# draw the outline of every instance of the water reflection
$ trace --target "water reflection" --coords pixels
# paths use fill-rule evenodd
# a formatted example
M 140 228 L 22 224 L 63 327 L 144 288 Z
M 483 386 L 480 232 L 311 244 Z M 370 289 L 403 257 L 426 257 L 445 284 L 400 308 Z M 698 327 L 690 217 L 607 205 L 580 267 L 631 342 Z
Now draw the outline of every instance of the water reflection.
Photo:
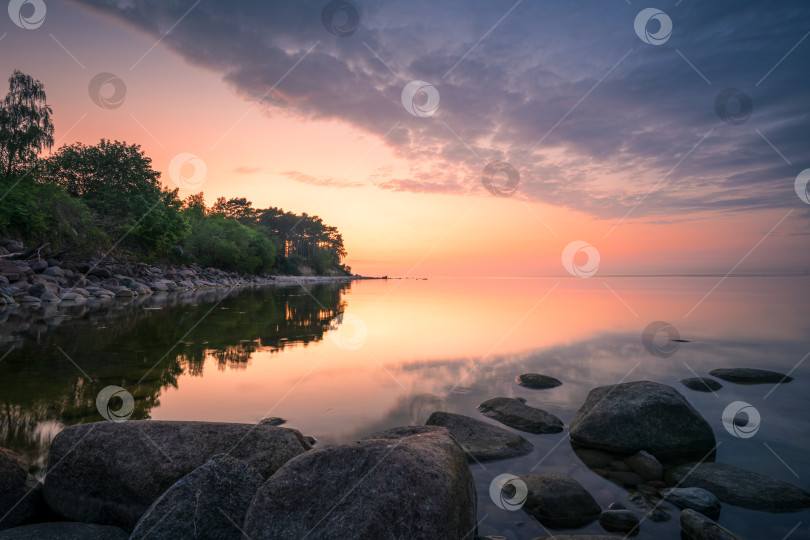
M 804 412 L 810 407 L 810 361 L 801 362 L 809 350 L 810 292 L 806 278 L 784 279 L 729 278 L 695 309 L 718 279 L 613 279 L 609 289 L 598 281 L 543 279 L 360 281 L 349 287 L 322 286 L 205 292 L 200 295 L 151 297 L 144 304 L 115 302 L 110 310 L 85 310 L 76 318 L 24 319 L 15 314 L 0 329 L 1 350 L 15 349 L 0 364 L 0 445 L 24 451 L 36 471 L 44 465 L 44 452 L 53 434 L 65 424 L 101 420 L 93 402 L 100 388 L 119 384 L 136 396 L 134 418 L 254 422 L 266 415 L 289 417 L 289 426 L 316 437 L 323 444 L 350 440 L 397 426 L 423 422 L 435 410 L 445 410 L 495 422 L 476 413 L 477 404 L 496 396 L 521 397 L 569 422 L 592 388 L 625 380 L 652 380 L 675 386 L 710 423 L 719 442 L 717 460 L 772 476 L 810 490 L 810 419 Z M 590 470 L 574 455 L 565 432 L 551 435 L 524 434 L 535 446 L 529 456 L 472 466 L 478 492 L 481 534 L 497 534 L 518 540 L 548 535 L 523 512 L 508 512 L 495 506 L 488 494 L 491 479 L 502 473 L 554 472 L 572 476 L 589 489 L 603 508 L 617 500 L 630 507 L 628 492 Z M 768 394 L 772 387 L 727 384 L 715 394 L 690 391 L 678 382 L 683 378 L 707 375 L 711 369 L 736 366 L 758 367 L 792 373 L 795 380 Z M 746 537 L 783 538 L 798 521 L 810 522 L 810 511 L 776 516 L 725 506 L 719 522 Z M 762 415 L 761 427 L 754 438 L 735 438 L 724 429 L 721 418 L 725 406 L 738 400 L 753 404 Z M 680 341 L 671 354 L 658 355 L 643 332 L 653 321 L 668 321 L 676 327 Z M 343 320 L 362 321 L 362 339 L 348 347 L 341 339 L 323 339 L 335 317 L 343 312 Z M 564 381 L 560 387 L 537 391 L 515 384 L 516 374 L 539 372 Z M 677 516 L 665 524 L 643 523 L 640 537 L 678 537 Z M 810 538 L 810 532 L 801 526 L 790 538 Z M 597 523 L 584 530 L 603 534 Z
M 349 284 L 314 284 L 304 286 L 245 289 L 220 289 L 154 296 L 126 301 L 114 300 L 105 305 L 75 306 L 66 311 L 53 309 L 33 312 L 21 309 L 3 313 L 4 324 L 0 325 L 0 348 L 5 356 L 0 364 L 0 445 L 23 453 L 37 473 L 41 474 L 50 440 L 64 425 L 102 420 L 96 408 L 96 395 L 105 386 L 118 385 L 127 389 L 136 399 L 132 419 L 148 419 L 153 409 L 159 406 L 161 393 L 168 387 L 177 388 L 180 375 L 203 376 L 206 359 L 214 359 L 217 369 L 245 369 L 256 351 L 273 354 L 293 346 L 322 340 L 331 320 L 344 310 L 345 302 L 342 297 Z

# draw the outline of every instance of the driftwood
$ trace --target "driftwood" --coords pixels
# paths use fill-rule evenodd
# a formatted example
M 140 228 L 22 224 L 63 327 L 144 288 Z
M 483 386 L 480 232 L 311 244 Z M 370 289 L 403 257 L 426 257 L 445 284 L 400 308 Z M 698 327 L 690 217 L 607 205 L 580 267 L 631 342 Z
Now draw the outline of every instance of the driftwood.
M 7 254 L 5 255 L 0 255 L 0 258 L 16 258 L 27 259 L 36 253 L 38 261 L 41 258 L 40 251 L 46 247 L 47 247 L 51 244 L 48 242 L 44 242 L 37 247 L 28 249 L 21 252 Z

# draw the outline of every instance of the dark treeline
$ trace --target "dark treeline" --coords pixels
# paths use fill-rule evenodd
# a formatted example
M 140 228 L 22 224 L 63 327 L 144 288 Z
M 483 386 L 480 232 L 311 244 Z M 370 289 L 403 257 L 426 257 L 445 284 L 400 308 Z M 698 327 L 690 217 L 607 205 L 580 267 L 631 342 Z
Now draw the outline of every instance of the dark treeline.
M 160 173 L 153 169 L 151 159 L 135 144 L 103 140 L 92 146 L 79 143 L 64 146 L 45 159 L 39 155 L 54 146 L 52 116 L 42 83 L 16 70 L 9 80 L 9 92 L 0 104 L 0 234 L 17 238 L 35 246 L 47 244 L 57 257 L 88 258 L 108 253 L 119 258 L 171 263 L 196 263 L 245 274 L 296 273 L 347 274 L 351 271 L 341 262 L 346 253 L 340 233 L 316 216 L 299 215 L 276 208 L 254 208 L 246 198 L 218 199 L 209 208 L 201 192 L 181 200 L 176 189 L 168 189 L 160 183 Z

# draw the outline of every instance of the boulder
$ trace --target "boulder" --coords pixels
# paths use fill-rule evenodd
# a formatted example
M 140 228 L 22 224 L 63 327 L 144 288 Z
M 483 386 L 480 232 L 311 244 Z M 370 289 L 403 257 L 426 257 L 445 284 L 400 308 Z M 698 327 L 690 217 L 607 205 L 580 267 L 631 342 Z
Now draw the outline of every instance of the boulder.
M 205 463 L 215 454 L 226 453 L 252 466 L 266 479 L 289 459 L 311 448 L 299 432 L 286 428 L 230 423 L 149 421 L 127 421 L 123 422 L 101 422 L 69 426 L 55 437 L 50 448 L 49 465 L 44 488 L 45 501 L 52 510 L 64 518 L 83 522 L 115 525 L 130 531 L 153 502 L 170 487 L 184 476 Z
M 602 511 L 599 504 L 581 484 L 572 478 L 556 474 L 530 474 L 517 477 L 524 482 L 528 491 L 523 509 L 544 525 L 554 528 L 575 528 L 587 525 L 596 519 Z
M 164 292 L 168 291 L 168 287 L 166 283 L 162 281 L 152 281 L 154 282 L 150 283 L 150 287 L 153 291 L 160 292 Z
M 77 292 L 64 292 L 59 294 L 59 298 L 63 301 L 67 302 L 80 303 L 85 303 L 85 297 Z
M 50 266 L 43 270 L 42 274 L 46 276 L 52 276 L 58 278 L 65 277 L 65 271 L 58 266 Z
M 119 527 L 70 522 L 52 522 L 35 524 L 18 527 L 0 532 L 0 540 L 127 540 L 130 535 Z
M 700 513 L 690 509 L 686 509 L 681 512 L 680 522 L 683 533 L 692 540 L 739 540 L 738 537 L 712 520 Z
M 279 417 L 266 417 L 259 420 L 259 425 L 278 426 L 285 424 L 287 421 L 286 419 Z
M 35 513 L 41 500 L 41 491 L 38 487 L 39 483 L 29 475 L 24 459 L 19 454 L 0 447 L 0 530 L 13 527 L 27 519 Z
M 251 501 L 263 480 L 257 471 L 243 462 L 225 454 L 218 454 L 174 484 L 155 501 L 138 522 L 129 540 L 140 540 L 148 538 L 228 539 L 241 540 L 242 536 L 239 530 Z
M 725 369 L 716 369 L 711 371 L 709 375 L 731 382 L 742 384 L 786 383 L 794 380 L 790 376 L 777 372 L 759 369 L 747 368 L 729 368 Z
M 602 512 L 598 518 L 599 522 L 607 531 L 628 533 L 632 535 L 638 533 L 639 519 L 631 511 L 624 509 L 608 510 Z
M 670 484 L 682 487 L 698 487 L 713 493 L 720 501 L 750 509 L 773 512 L 787 512 L 810 508 L 810 493 L 792 484 L 757 473 L 726 464 L 714 462 L 685 464 L 667 471 L 666 479 Z
M 722 384 L 714 380 L 707 377 L 692 377 L 690 378 L 685 378 L 680 381 L 683 385 L 692 390 L 704 392 L 712 392 L 722 389 Z
M 95 276 L 101 279 L 107 279 L 112 277 L 112 273 L 108 269 L 104 268 L 97 267 L 93 267 L 87 271 L 87 275 Z
M 48 265 L 47 261 L 43 260 L 38 260 L 31 265 L 31 269 L 36 273 L 40 273 L 47 269 L 49 265 Z
M 127 288 L 123 287 L 119 287 L 115 292 L 115 296 L 118 297 L 131 297 L 138 296 L 133 291 Z
M 0 259 L 0 274 L 4 275 L 7 278 L 9 282 L 14 282 L 20 279 L 20 278 L 23 273 L 18 266 L 11 262 L 6 259 Z
M 562 385 L 562 382 L 555 378 L 541 374 L 531 373 L 516 376 L 515 381 L 519 384 L 526 387 L 537 389 L 544 389 L 556 387 Z
M 474 482 L 463 452 L 444 427 L 410 426 L 376 434 L 368 439 L 309 451 L 291 460 L 260 487 L 250 506 L 243 527 L 245 536 L 256 540 L 302 538 L 307 537 L 329 539 L 366 538 L 461 538 L 476 530 L 476 496 Z
M 638 381 L 595 388 L 589 393 L 586 401 L 575 414 L 571 421 L 569 431 L 571 440 L 578 445 L 621 454 L 631 454 L 644 450 L 661 460 L 691 456 L 702 458 L 713 456 L 716 444 L 713 430 L 706 420 L 689 403 L 680 393 L 670 386 L 650 381 Z
M 564 423 L 554 415 L 543 410 L 531 407 L 525 404 L 525 400 L 519 398 L 497 397 L 481 403 L 477 408 L 479 412 L 506 425 L 522 431 L 539 434 L 558 433 L 564 430 Z
M 571 535 L 565 534 L 561 535 L 557 534 L 552 536 L 545 536 L 536 538 L 533 540 L 622 540 L 624 536 L 608 535 L 598 535 L 600 534 L 592 535 L 588 534 L 584 535 Z
M 721 510 L 721 503 L 715 495 L 704 489 L 695 487 L 677 488 L 665 489 L 660 492 L 661 496 L 666 500 L 682 509 L 691 509 L 701 513 L 713 519 L 717 518 Z
M 32 296 L 39 297 L 45 293 L 49 293 L 54 295 L 58 295 L 59 291 L 59 286 L 55 283 L 43 280 L 33 284 L 28 290 L 28 294 Z
M 654 456 L 643 450 L 625 458 L 624 462 L 629 466 L 631 470 L 640 475 L 646 480 L 661 480 L 663 476 L 664 470 L 663 466 Z
M 461 446 L 468 455 L 468 461 L 481 461 L 508 458 L 528 454 L 533 448 L 532 443 L 519 435 L 482 421 L 457 414 L 440 411 L 434 411 L 426 422 L 426 425 L 441 426 L 447 428 L 452 436 Z
M 39 297 L 42 302 L 53 303 L 58 303 L 62 300 L 56 295 L 48 292 L 45 292 Z

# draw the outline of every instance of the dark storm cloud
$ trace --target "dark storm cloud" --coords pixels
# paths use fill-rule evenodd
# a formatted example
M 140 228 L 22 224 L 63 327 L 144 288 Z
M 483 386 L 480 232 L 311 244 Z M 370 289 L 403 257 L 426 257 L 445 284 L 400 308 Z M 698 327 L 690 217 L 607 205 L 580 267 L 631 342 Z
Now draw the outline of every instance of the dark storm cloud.
M 323 28 L 320 12 L 327 2 L 204 2 L 176 1 L 80 0 L 84 3 L 160 37 L 188 13 L 161 41 L 189 61 L 216 71 L 243 96 L 311 118 L 340 119 L 379 135 L 411 163 L 430 163 L 431 176 L 369 178 L 382 189 L 440 192 L 480 189 L 481 170 L 489 161 L 508 160 L 521 172 L 518 196 L 576 208 L 603 217 L 621 217 L 657 185 L 633 211 L 633 217 L 676 214 L 715 209 L 727 211 L 804 206 L 796 197 L 792 183 L 799 171 L 810 166 L 807 150 L 810 143 L 810 73 L 806 68 L 810 38 L 786 55 L 810 30 L 810 4 L 795 2 L 661 2 L 657 6 L 673 20 L 673 36 L 663 45 L 653 46 L 635 36 L 633 21 L 643 6 L 621 2 L 523 2 L 482 0 L 355 2 L 361 18 L 356 32 L 339 38 Z M 433 84 L 441 96 L 436 115 L 422 118 L 409 114 L 399 101 L 403 87 L 414 78 Z M 754 106 L 749 120 L 737 126 L 723 122 L 715 112 L 715 97 L 726 88 L 737 88 L 749 96 Z M 603 177 L 626 178 L 621 187 Z

